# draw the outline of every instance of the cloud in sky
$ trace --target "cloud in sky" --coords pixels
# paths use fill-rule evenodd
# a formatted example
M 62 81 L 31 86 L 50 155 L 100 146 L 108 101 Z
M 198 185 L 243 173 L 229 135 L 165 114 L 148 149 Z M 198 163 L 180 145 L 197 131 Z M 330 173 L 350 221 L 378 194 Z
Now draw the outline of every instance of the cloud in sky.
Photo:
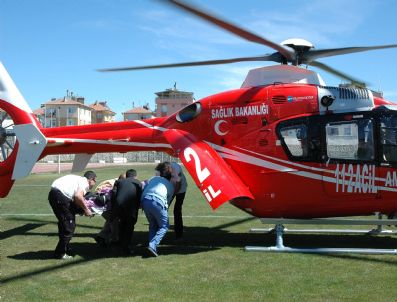
M 242 43 L 240 38 L 235 37 L 231 34 L 225 38 L 225 31 L 198 18 L 190 15 L 181 13 L 177 10 L 164 10 L 155 9 L 151 10 L 147 10 L 135 13 L 145 22 L 145 26 L 140 26 L 141 29 L 155 34 L 159 37 L 163 37 L 188 39 L 193 41 L 198 40 L 205 41 L 211 44 L 224 44 L 228 45 L 233 44 L 238 44 Z
M 371 11 L 372 3 L 367 3 L 363 6 L 361 1 L 347 1 L 343 0 L 329 1 L 320 1 L 300 1 L 298 7 L 294 5 L 290 7 L 286 7 L 285 11 L 280 12 L 279 7 L 272 11 L 255 10 L 251 12 L 252 20 L 249 26 L 270 39 L 276 41 L 280 41 L 292 37 L 301 37 L 310 41 L 314 44 L 320 44 L 324 47 L 331 46 L 335 46 L 335 37 L 342 35 L 348 35 L 354 32 L 365 20 Z
M 248 65 L 244 64 L 244 66 L 238 66 L 230 65 L 220 66 L 216 69 L 220 72 L 217 74 L 219 83 L 219 89 L 224 90 L 240 88 L 250 70 L 258 68 L 263 67 L 263 64 L 252 64 Z
M 280 5 L 276 6 L 247 2 L 247 7 L 243 7 L 249 12 L 240 15 L 238 11 L 218 11 L 215 7 L 207 9 L 216 15 L 277 43 L 289 38 L 298 37 L 306 39 L 319 48 L 334 47 L 338 46 L 338 42 L 341 35 L 347 36 L 355 31 L 368 17 L 374 5 L 370 2 L 363 6 L 361 1 L 356 0 L 348 1 L 343 0 L 327 1 L 316 0 L 318 1 L 302 1 L 298 3 L 290 1 L 285 1 L 285 10 L 280 13 Z M 154 8 L 133 13 L 142 21 L 137 27 L 141 30 L 156 37 L 156 47 L 174 52 L 182 57 L 178 62 L 189 60 L 203 60 L 273 53 L 271 48 L 251 43 L 193 16 L 169 9 Z M 201 3 L 199 7 L 204 8 L 218 3 Z M 244 54 L 240 51 L 244 48 Z
M 5 11 L 0 10 L 0 33 L 5 42 L 0 45 L 1 58 L 28 98 L 38 103 L 32 107 L 38 107 L 40 102 L 63 93 L 67 88 L 76 91 L 93 100 L 107 98 L 115 107 L 121 100 L 136 99 L 153 101 L 153 91 L 169 87 L 176 81 L 185 89 L 202 97 L 224 90 L 240 87 L 249 69 L 273 64 L 269 62 L 251 62 L 201 67 L 181 68 L 113 74 L 96 73 L 95 68 L 159 64 L 254 56 L 272 53 L 272 48 L 247 41 L 159 1 L 136 0 L 132 1 L 119 0 L 113 1 L 102 0 L 62 1 L 41 0 L 37 1 L 23 1 L 25 10 L 20 10 L 20 1 L 5 1 Z M 284 0 L 272 1 L 256 0 L 236 1 L 218 0 L 214 1 L 187 0 L 192 3 L 276 43 L 292 37 L 300 37 L 313 43 L 318 49 L 340 47 L 396 43 L 396 32 L 393 25 L 397 5 L 391 0 L 334 0 L 330 1 L 318 0 Z M 376 84 L 381 78 L 386 97 L 395 98 L 395 77 L 391 66 L 396 60 L 396 49 L 320 59 L 322 62 L 342 71 Z M 338 84 L 341 80 L 320 72 L 329 85 Z M 45 88 L 39 87 L 42 83 L 46 83 Z

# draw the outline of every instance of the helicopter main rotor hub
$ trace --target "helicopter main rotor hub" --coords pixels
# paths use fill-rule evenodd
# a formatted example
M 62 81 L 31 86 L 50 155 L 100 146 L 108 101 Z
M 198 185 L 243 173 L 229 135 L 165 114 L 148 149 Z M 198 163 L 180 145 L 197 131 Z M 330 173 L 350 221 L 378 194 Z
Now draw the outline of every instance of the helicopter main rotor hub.
M 290 38 L 280 43 L 281 45 L 286 46 L 292 48 L 295 52 L 295 57 L 293 61 L 291 63 L 296 66 L 300 65 L 306 61 L 305 55 L 310 49 L 314 48 L 314 45 L 310 42 L 306 40 L 299 38 Z

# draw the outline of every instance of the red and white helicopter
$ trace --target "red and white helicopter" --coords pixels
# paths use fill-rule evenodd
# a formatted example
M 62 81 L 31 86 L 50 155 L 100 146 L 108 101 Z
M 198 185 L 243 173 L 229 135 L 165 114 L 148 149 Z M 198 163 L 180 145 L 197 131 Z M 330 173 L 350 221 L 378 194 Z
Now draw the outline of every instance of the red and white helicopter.
M 397 105 L 368 89 L 359 81 L 318 61 L 319 58 L 378 49 L 395 48 L 397 44 L 391 45 L 316 50 L 311 43 L 301 39 L 290 39 L 279 45 L 181 1 L 167 1 L 172 4 L 244 39 L 273 48 L 277 52 L 262 56 L 160 65 L 105 69 L 100 71 L 118 71 L 220 64 L 247 61 L 273 61 L 282 64 L 250 70 L 240 89 L 224 92 L 201 99 L 170 116 L 146 120 L 77 126 L 43 128 L 33 115 L 31 110 L 4 67 L 0 64 L 0 107 L 13 122 L 13 126 L 0 124 L 0 197 L 7 196 L 15 180 L 28 176 L 37 160 L 51 154 L 75 154 L 75 168 L 84 169 L 93 153 L 138 151 L 147 150 L 164 152 L 179 157 L 209 204 L 214 209 L 227 202 L 256 217 L 279 218 L 316 218 L 371 215 L 376 212 L 392 215 L 397 212 Z M 350 81 L 352 85 L 341 87 L 328 87 L 317 73 L 299 66 L 303 64 L 314 66 Z

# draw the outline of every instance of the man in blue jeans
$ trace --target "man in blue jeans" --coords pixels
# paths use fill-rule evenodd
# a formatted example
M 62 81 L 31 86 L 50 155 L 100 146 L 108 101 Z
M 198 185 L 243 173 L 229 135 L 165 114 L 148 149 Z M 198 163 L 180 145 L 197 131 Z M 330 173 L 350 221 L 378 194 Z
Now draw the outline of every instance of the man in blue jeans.
M 172 199 L 174 192 L 174 188 L 170 181 L 172 173 L 171 163 L 165 162 L 157 165 L 155 169 L 159 174 L 159 176 L 155 176 L 150 179 L 144 189 L 141 200 L 141 204 L 149 223 L 149 241 L 148 250 L 153 257 L 158 257 L 157 248 L 162 239 L 165 235 L 168 229 L 169 224 L 168 221 L 168 204 Z

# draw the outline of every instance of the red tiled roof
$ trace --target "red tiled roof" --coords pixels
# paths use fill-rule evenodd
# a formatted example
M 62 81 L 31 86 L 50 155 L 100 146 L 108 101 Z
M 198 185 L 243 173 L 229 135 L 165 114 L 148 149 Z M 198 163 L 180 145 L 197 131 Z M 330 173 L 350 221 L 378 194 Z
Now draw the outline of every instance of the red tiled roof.
M 112 114 L 115 115 L 115 111 L 114 113 L 106 104 L 106 102 L 95 102 L 94 104 L 90 104 L 89 107 L 91 107 L 93 110 L 98 111 L 107 111 Z
M 125 114 L 131 114 L 129 113 L 136 114 L 152 114 L 153 112 L 145 108 L 141 107 L 136 107 L 132 109 L 122 113 Z
M 35 109 L 33 112 L 33 114 L 38 115 L 44 115 L 44 108 L 37 108 L 39 109 Z
M 74 100 L 68 99 L 55 99 L 57 100 L 52 100 L 45 103 L 42 105 L 53 105 L 57 106 L 62 105 L 60 106 L 72 105 L 76 105 L 82 107 L 84 107 L 88 109 L 93 109 L 89 106 Z

